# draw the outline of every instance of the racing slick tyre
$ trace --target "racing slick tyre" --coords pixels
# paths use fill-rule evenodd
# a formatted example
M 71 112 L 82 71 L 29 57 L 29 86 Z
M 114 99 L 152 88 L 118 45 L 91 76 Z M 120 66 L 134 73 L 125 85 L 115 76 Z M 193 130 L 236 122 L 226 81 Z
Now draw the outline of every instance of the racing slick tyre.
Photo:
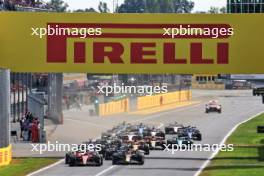
M 141 165 L 144 165 L 144 159 L 143 159 L 137 164 Z
M 148 149 L 145 153 L 145 155 L 149 155 L 150 153 L 150 151 Z
M 202 135 L 201 134 L 197 134 L 196 139 L 196 141 L 202 141 Z
M 74 158 L 70 158 L 69 161 L 69 166 L 72 167 L 76 166 L 76 159 Z
M 112 165 L 117 165 L 117 163 L 115 159 L 112 160 Z
M 171 129 L 165 127 L 165 135 L 171 134 L 172 133 Z
M 98 167 L 103 165 L 103 159 L 101 158 L 99 162 L 96 166 L 98 166 Z
M 69 164 L 69 155 L 67 153 L 65 156 L 65 164 Z

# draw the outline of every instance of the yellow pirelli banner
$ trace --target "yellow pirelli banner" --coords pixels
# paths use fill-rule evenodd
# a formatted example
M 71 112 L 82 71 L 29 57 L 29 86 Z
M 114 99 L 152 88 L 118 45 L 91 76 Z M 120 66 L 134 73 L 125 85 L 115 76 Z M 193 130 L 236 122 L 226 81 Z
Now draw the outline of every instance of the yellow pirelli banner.
M 264 55 L 263 48 L 264 14 L 146 14 L 108 14 L 86 13 L 42 13 L 0 12 L 0 67 L 8 68 L 13 71 L 32 72 L 77 72 L 100 73 L 210 73 L 264 73 Z

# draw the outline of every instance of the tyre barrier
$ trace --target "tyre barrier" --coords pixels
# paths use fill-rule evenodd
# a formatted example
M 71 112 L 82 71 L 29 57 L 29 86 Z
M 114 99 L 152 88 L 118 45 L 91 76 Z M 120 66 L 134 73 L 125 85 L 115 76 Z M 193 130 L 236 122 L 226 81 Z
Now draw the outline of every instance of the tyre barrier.
M 3 166 L 9 165 L 12 159 L 12 147 L 10 144 L 8 147 L 4 148 L 0 148 L 0 167 Z

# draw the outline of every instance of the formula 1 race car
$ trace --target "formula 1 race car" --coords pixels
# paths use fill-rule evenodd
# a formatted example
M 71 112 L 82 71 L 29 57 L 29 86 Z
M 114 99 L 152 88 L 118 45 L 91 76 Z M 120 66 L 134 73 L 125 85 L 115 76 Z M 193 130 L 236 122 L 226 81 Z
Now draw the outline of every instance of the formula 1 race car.
M 179 149 L 181 148 L 185 149 L 187 146 L 187 148 L 191 148 L 191 147 L 193 143 L 191 139 L 187 137 L 174 137 L 172 138 L 167 140 L 167 144 L 168 148 L 172 148 L 173 146 L 173 145 L 178 147 Z
M 103 158 L 98 152 L 94 151 L 89 151 L 85 152 L 77 151 L 78 152 L 73 152 L 68 156 L 68 160 L 67 162 L 71 167 L 76 166 L 102 166 L 103 164 Z
M 185 127 L 178 130 L 178 137 L 187 137 L 195 141 L 201 141 L 202 139 L 202 135 L 200 131 L 195 127 L 187 126 L 189 127 Z
M 253 88 L 253 96 L 259 96 L 264 94 L 264 87 L 257 87 Z
M 135 151 L 130 149 L 129 147 L 121 147 L 117 152 L 113 154 L 112 163 L 113 165 L 124 164 L 134 164 L 143 165 L 144 163 L 144 154 L 138 150 Z
M 152 150 L 164 150 L 165 148 L 166 141 L 165 140 L 163 137 L 149 136 L 145 137 L 144 139 L 149 146 L 149 149 Z
M 118 146 L 110 145 L 105 148 L 104 156 L 105 160 L 112 160 L 112 155 L 118 150 Z
M 131 148 L 136 151 L 137 150 L 141 151 L 145 154 L 143 155 L 149 155 L 150 153 L 150 148 L 148 144 L 143 140 L 141 141 L 134 142 L 130 145 L 132 146 Z
M 144 152 L 145 155 L 149 155 L 149 145 L 144 141 L 142 136 L 135 134 L 131 134 L 131 133 L 128 135 L 121 135 L 120 138 L 122 139 L 122 143 L 125 144 L 127 144 L 131 149 L 135 150 L 139 150 L 143 152 Z
M 207 113 L 212 112 L 216 112 L 221 113 L 222 111 L 222 107 L 217 101 L 213 100 L 214 101 L 210 101 L 207 105 L 206 103 L 205 112 Z
M 161 137 L 165 139 L 165 134 L 162 130 L 154 128 L 150 129 L 151 128 L 147 129 L 143 132 L 143 137 L 152 136 Z
M 165 134 L 177 134 L 179 129 L 183 128 L 184 126 L 180 124 L 179 125 L 176 121 L 174 124 L 169 124 L 169 125 L 165 127 Z

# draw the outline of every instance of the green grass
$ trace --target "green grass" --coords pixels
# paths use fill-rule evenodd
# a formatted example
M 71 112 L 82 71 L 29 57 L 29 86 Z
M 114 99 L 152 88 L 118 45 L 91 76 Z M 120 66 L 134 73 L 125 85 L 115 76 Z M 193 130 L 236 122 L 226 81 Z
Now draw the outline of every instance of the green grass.
M 14 158 L 9 166 L 0 167 L 0 176 L 24 176 L 30 173 L 46 166 L 54 163 L 59 160 L 55 158 Z
M 264 175 L 264 134 L 258 134 L 256 131 L 258 125 L 264 125 L 264 113 L 246 123 L 239 126 L 237 130 L 229 137 L 226 144 L 235 144 L 234 151 L 230 152 L 220 152 L 211 162 L 205 169 L 201 175 L 204 176 L 257 176 Z M 239 146 L 236 145 L 243 145 Z

